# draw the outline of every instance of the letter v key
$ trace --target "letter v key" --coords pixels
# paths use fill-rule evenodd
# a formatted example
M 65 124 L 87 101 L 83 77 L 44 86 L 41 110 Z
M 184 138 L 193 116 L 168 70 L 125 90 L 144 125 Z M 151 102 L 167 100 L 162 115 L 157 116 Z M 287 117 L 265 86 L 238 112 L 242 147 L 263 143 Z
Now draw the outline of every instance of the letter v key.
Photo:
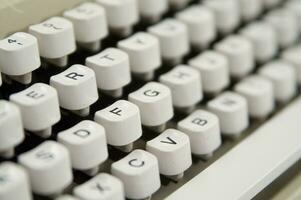
M 166 137 L 168 141 L 163 141 L 165 140 L 160 141 L 161 143 L 172 144 L 174 145 L 178 143 L 177 142 L 169 137 Z

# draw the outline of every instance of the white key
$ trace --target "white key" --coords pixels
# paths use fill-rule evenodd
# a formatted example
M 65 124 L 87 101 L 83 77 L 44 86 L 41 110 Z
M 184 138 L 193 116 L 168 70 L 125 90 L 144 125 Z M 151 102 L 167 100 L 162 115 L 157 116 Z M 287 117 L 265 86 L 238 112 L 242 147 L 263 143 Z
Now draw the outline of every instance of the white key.
M 152 127 L 159 132 L 165 129 L 165 125 L 167 121 L 168 121 L 172 118 L 174 114 L 172 104 L 172 97 L 170 89 L 166 86 L 162 84 L 154 82 L 150 82 L 145 85 L 136 91 L 129 94 L 129 101 L 135 104 L 139 107 L 140 111 L 142 124 L 151 128 Z
M 185 171 L 192 165 L 192 161 L 190 145 L 189 137 L 185 134 L 175 129 L 168 129 L 155 138 L 147 142 L 146 146 L 146 150 L 156 156 L 158 160 L 159 166 L 159 170 L 161 174 L 171 177 L 175 176 L 176 179 L 179 179 L 183 177 Z
M 25 170 L 16 164 L 15 164 L 11 162 L 4 162 L 0 164 L 0 199 L 3 200 L 32 200 L 33 198 L 31 192 L 28 176 Z
M 61 73 L 51 77 L 50 80 L 50 85 L 57 89 L 59 97 L 59 102 L 61 107 L 68 110 L 74 111 L 83 116 L 89 115 L 90 106 L 98 100 L 98 95 L 96 79 L 94 71 L 91 69 L 82 65 L 74 65 L 69 68 Z
M 80 200 L 70 195 L 64 195 L 62 196 L 61 196 L 55 199 L 56 200 Z
M 86 66 L 92 69 L 95 73 L 96 78 L 97 82 L 97 87 L 107 94 L 114 97 L 118 97 L 122 96 L 123 92 L 123 87 L 130 83 L 131 81 L 129 58 L 127 54 L 121 50 L 114 48 L 108 48 L 103 51 L 93 56 L 86 58 Z
M 160 20 L 163 14 L 165 14 L 167 11 L 169 6 L 168 5 L 168 0 L 138 0 L 139 7 L 139 11 L 140 15 L 144 21 L 151 23 L 154 23 Z
M 197 110 L 184 119 L 177 123 L 177 127 L 178 129 L 188 135 L 191 145 L 191 152 L 195 155 L 207 159 L 211 157 L 213 153 L 222 143 L 219 122 L 219 120 L 217 116 L 209 112 L 202 110 Z
M 29 84 L 32 78 L 31 75 L 32 71 L 33 71 L 40 67 L 41 63 L 39 55 L 39 51 L 38 46 L 37 39 L 33 36 L 27 33 L 21 32 L 13 34 L 6 38 L 0 41 L 0 67 L 3 73 L 10 76 L 17 81 L 25 84 Z
M 274 94 L 273 89 L 273 85 L 271 81 L 258 75 L 253 75 L 246 78 L 237 84 L 235 86 L 235 91 L 243 96 L 247 99 L 248 105 L 248 110 L 251 117 L 258 118 L 262 118 L 266 117 L 274 110 L 275 104 Z
M 101 40 L 105 38 L 108 34 L 108 27 L 106 18 L 106 14 L 105 9 L 98 5 L 99 4 L 87 2 L 82 4 L 79 6 L 70 10 L 63 12 L 63 16 L 68 19 L 73 23 L 76 41 L 81 45 L 92 51 L 98 51 L 101 47 Z
M 263 3 L 265 7 L 269 9 L 278 5 L 282 0 L 263 0 Z
M 33 192 L 39 195 L 45 196 L 52 195 L 56 195 L 62 192 L 66 187 L 70 185 L 73 179 L 71 164 L 68 151 L 64 146 L 56 142 L 52 141 L 46 141 L 35 148 L 25 153 L 21 154 L 18 158 L 18 162 L 25 167 L 29 175 Z
M 71 159 L 72 167 L 77 170 L 81 170 L 85 172 L 89 175 L 96 175 L 99 169 L 100 164 L 102 164 L 108 157 L 108 153 L 106 141 L 105 129 L 100 125 L 92 121 L 85 120 L 66 130 L 59 133 L 57 138 L 59 142 L 65 146 L 69 151 Z
M 218 52 L 214 51 L 204 51 L 203 53 L 189 60 L 189 65 L 190 65 L 196 69 L 201 73 L 202 81 L 202 85 L 204 92 L 213 94 L 217 94 L 228 86 L 230 82 L 229 64 L 228 60 L 226 56 Z
M 249 125 L 248 109 L 247 100 L 242 96 L 233 92 L 225 92 L 220 95 L 214 99 L 208 102 L 208 106 L 209 110 L 218 116 L 220 122 L 221 130 L 222 134 L 227 136 L 236 137 L 240 135 Z
M 275 97 L 277 101 L 282 102 L 286 102 L 292 98 L 297 92 L 297 82 L 296 73 L 293 66 L 289 63 L 284 61 L 278 60 L 269 63 L 265 65 L 259 70 L 259 74 L 267 78 L 273 82 L 274 92 Z
M 196 5 L 188 8 L 176 14 L 176 18 L 186 24 L 188 29 L 190 42 L 193 47 L 194 48 L 198 50 L 202 49 L 207 48 L 216 37 L 217 34 L 215 18 L 213 12 L 209 9 L 208 8 L 203 6 Z
M 197 70 L 185 65 L 179 65 L 166 73 L 161 75 L 159 79 L 161 83 L 162 83 L 170 88 L 172 95 L 172 99 L 173 105 L 177 108 L 181 110 L 183 109 L 189 111 L 193 109 L 196 105 L 198 103 L 202 100 L 203 96 L 201 79 L 201 75 Z
M 271 25 L 267 23 L 263 22 L 255 22 L 250 24 L 241 30 L 240 33 L 251 41 L 253 45 L 255 59 L 260 63 L 263 63 L 268 61 L 275 57 L 278 51 L 278 44 L 277 35 L 275 31 Z
M 23 129 L 23 126 L 20 109 L 15 105 L 9 102 L 4 100 L 0 100 L 0 156 L 7 157 L 12 157 L 14 154 L 14 148 L 18 145 L 24 140 L 25 136 Z
M 94 120 L 105 127 L 108 143 L 109 144 L 118 147 L 128 147 L 128 149 L 123 149 L 128 152 L 132 150 L 132 143 L 142 136 L 142 129 L 139 109 L 136 105 L 124 100 L 120 100 L 106 108 L 95 113 Z
M 286 3 L 285 5 L 287 9 L 291 11 L 297 16 L 299 24 L 299 29 L 301 33 L 301 1 L 297 0 L 291 0 L 287 2 Z
M 53 17 L 39 24 L 33 25 L 29 27 L 29 33 L 35 36 L 38 40 L 40 56 L 47 59 L 52 63 L 58 66 L 62 67 L 67 65 L 68 60 L 67 58 L 69 54 L 73 53 L 76 49 L 74 32 L 72 23 L 68 20 L 61 17 Z
M 46 84 L 42 83 L 36 83 L 30 87 L 18 93 L 13 94 L 9 97 L 12 102 L 18 105 L 21 111 L 22 118 L 25 129 L 33 132 L 42 137 L 51 137 L 51 132 L 52 126 L 58 122 L 61 118 L 57 91 L 52 87 Z
M 174 10 L 178 10 L 185 7 L 190 1 L 191 0 L 168 0 L 171 8 Z
M 282 56 L 281 54 L 282 59 L 288 62 L 289 62 L 294 65 L 296 73 L 297 73 L 297 79 L 300 85 L 301 83 L 301 50 L 301 46 L 299 43 L 299 45 L 289 48 L 282 52 Z
M 124 194 L 124 188 L 123 184 L 120 180 L 113 176 L 105 173 L 101 173 L 88 181 L 80 185 L 75 187 L 73 191 L 74 195 L 82 200 L 123 200 L 125 199 Z
M 222 33 L 223 34 L 227 34 L 232 32 L 239 25 L 240 21 L 240 13 L 239 4 L 237 0 L 229 0 L 225 1 L 217 0 L 206 0 L 205 2 L 204 0 L 204 5 L 211 9 L 214 12 L 218 31 Z
M 149 197 L 160 188 L 161 184 L 160 180 L 159 171 L 158 161 L 156 157 L 150 153 L 143 150 L 136 150 L 131 153 L 122 159 L 116 162 L 111 165 L 111 170 L 112 174 L 118 178 L 123 182 L 125 189 L 125 194 L 127 198 L 134 199 L 145 199 Z
M 263 10 L 263 1 L 261 0 L 251 0 L 253 1 L 247 0 L 238 0 L 240 6 L 240 10 L 241 16 L 244 21 L 248 21 L 253 20 L 260 15 Z
M 265 16 L 265 21 L 273 26 L 276 31 L 277 35 L 277 39 L 279 44 L 282 48 L 285 48 L 291 45 L 295 44 L 298 39 L 300 33 L 299 32 L 298 20 L 296 15 L 289 10 L 287 9 L 278 9 L 270 12 Z
M 245 76 L 251 72 L 255 66 L 255 61 L 252 43 L 247 39 L 241 36 L 237 35 L 231 35 L 215 45 L 215 49 L 220 52 L 227 56 L 227 57 L 229 61 L 230 72 L 231 76 L 235 77 L 236 78 L 240 78 Z
M 139 21 L 139 17 L 138 4 L 137 0 L 97 0 L 96 2 L 103 6 L 105 8 L 107 16 L 108 24 L 111 30 L 112 31 L 117 33 L 122 36 L 127 36 L 131 34 L 133 25 L 134 25 Z
M 185 55 L 189 52 L 189 41 L 188 30 L 184 23 L 174 19 L 165 19 L 165 20 L 155 25 L 148 28 L 148 32 L 149 32 L 159 38 L 160 45 L 162 58 L 171 65 L 175 65 L 180 63 Z
M 257 195 L 287 170 L 291 169 L 292 166 L 298 166 L 301 156 L 301 147 L 300 143 L 301 137 L 300 131 L 301 127 L 300 118 L 301 120 L 301 98 L 298 98 L 279 113 L 275 115 L 272 119 L 265 121 L 263 126 L 250 133 L 250 135 L 220 158 L 194 177 L 187 183 L 176 191 L 173 191 L 171 195 L 165 198 L 165 200 L 178 200 L 189 199 L 186 197 L 197 197 L 197 199 L 218 200 L 256 199 Z M 286 194 L 285 197 L 278 199 L 286 199 Z M 300 187 L 297 183 L 295 186 Z M 299 200 L 300 198 L 294 199 Z
M 161 57 L 159 41 L 156 37 L 148 33 L 140 32 L 124 40 L 118 41 L 118 48 L 119 48 L 127 53 L 129 57 L 131 70 L 134 74 L 139 75 L 145 80 L 149 80 L 153 79 L 154 75 L 154 71 L 161 66 Z

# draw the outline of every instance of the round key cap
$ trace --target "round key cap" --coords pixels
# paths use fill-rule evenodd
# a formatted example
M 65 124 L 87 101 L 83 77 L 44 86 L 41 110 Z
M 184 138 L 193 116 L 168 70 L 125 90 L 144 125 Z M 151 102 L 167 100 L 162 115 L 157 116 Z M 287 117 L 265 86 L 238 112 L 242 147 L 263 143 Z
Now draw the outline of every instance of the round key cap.
M 273 110 L 275 106 L 275 102 L 273 89 L 273 85 L 271 81 L 258 75 L 253 75 L 246 78 L 237 84 L 235 86 L 235 91 L 243 96 L 247 99 L 248 104 L 248 108 L 250 116 L 254 118 L 263 118 L 269 115 Z
M 53 17 L 39 24 L 33 25 L 29 27 L 29 33 L 35 36 L 38 40 L 40 56 L 47 59 L 54 64 L 61 67 L 67 65 L 67 56 L 72 53 L 76 50 L 75 39 L 73 27 L 71 21 L 61 17 Z
M 249 21 L 254 19 L 260 15 L 263 10 L 263 1 L 261 0 L 251 0 L 253 1 L 247 0 L 238 0 L 240 6 L 240 10 L 241 16 L 244 21 Z
M 274 10 L 268 13 L 265 18 L 265 21 L 273 26 L 276 31 L 278 43 L 283 48 L 285 48 L 293 44 L 295 44 L 298 39 L 300 33 L 299 30 L 298 21 L 297 17 L 294 13 L 287 9 L 282 8 L 284 9 L 280 9 Z
M 108 30 L 105 9 L 98 5 L 99 4 L 87 2 L 82 4 L 79 6 L 70 10 L 64 12 L 63 16 L 70 20 L 73 23 L 76 41 L 82 46 L 92 51 L 98 51 L 101 46 L 101 40 L 105 38 L 108 34 Z
M 287 1 L 285 5 L 287 9 L 291 11 L 296 15 L 298 19 L 300 32 L 301 32 L 301 1 L 297 0 L 289 0 L 291 1 Z
M 215 45 L 215 49 L 220 52 L 227 56 L 227 57 L 229 61 L 230 72 L 231 76 L 232 76 L 236 78 L 240 78 L 245 76 L 251 72 L 255 66 L 255 61 L 253 47 L 251 41 L 241 36 L 237 35 L 231 35 Z
M 132 30 L 132 26 L 136 24 L 139 20 L 139 16 L 138 5 L 137 0 L 97 0 L 96 2 L 103 6 L 105 8 L 107 16 L 108 24 L 111 30 L 112 31 L 122 36 L 127 36 L 131 34 Z
M 177 19 L 181 21 L 187 25 L 188 29 L 190 42 L 193 47 L 198 50 L 201 49 L 208 47 L 212 41 L 216 38 L 217 33 L 215 20 L 213 12 L 209 9 L 203 6 L 192 6 L 176 14 Z
M 89 115 L 89 107 L 98 100 L 98 95 L 96 79 L 94 71 L 91 69 L 82 65 L 74 65 L 69 68 L 61 73 L 51 77 L 50 80 L 50 85 L 57 89 L 58 94 L 60 106 L 65 109 L 69 110 L 74 111 L 83 116 Z
M 75 187 L 73 191 L 74 195 L 81 199 L 86 200 L 91 200 L 95 199 L 104 200 L 124 200 L 124 187 L 122 182 L 117 178 L 111 175 L 105 173 L 101 173 L 99 174 L 88 181 L 80 185 Z
M 265 64 L 259 71 L 259 74 L 267 78 L 272 81 L 274 89 L 274 94 L 277 101 L 282 102 L 286 102 L 292 98 L 297 92 L 297 83 L 296 72 L 293 66 L 289 63 L 284 61 L 278 60 Z
M 188 135 L 191 145 L 191 152 L 195 155 L 206 159 L 212 156 L 213 152 L 220 146 L 222 142 L 221 139 L 221 135 L 219 123 L 219 120 L 217 116 L 209 112 L 202 110 L 197 110 L 187 117 L 179 122 L 178 121 L 177 127 L 178 129 Z
M 214 99 L 208 102 L 208 107 L 210 111 L 217 115 L 220 121 L 221 130 L 222 134 L 227 136 L 234 137 L 238 137 L 249 125 L 248 109 L 247 100 L 242 96 L 236 93 L 232 92 L 224 92 Z
M 188 32 L 187 28 L 185 24 L 177 20 L 173 19 L 167 19 L 155 25 L 148 28 L 148 32 L 149 32 L 157 37 L 158 37 L 160 45 L 162 57 L 164 60 L 166 62 L 172 66 L 180 63 L 183 58 L 189 51 L 189 39 Z
M 161 184 L 160 181 L 158 161 L 156 157 L 150 153 L 143 150 L 136 150 L 131 153 L 122 159 L 116 162 L 111 165 L 111 170 L 112 174 L 118 178 L 123 182 L 125 189 L 125 194 L 127 198 L 134 199 L 145 199 L 149 197 L 160 188 Z
M 268 61 L 272 59 L 277 54 L 278 50 L 278 44 L 277 35 L 275 31 L 271 25 L 267 23 L 263 22 L 255 22 L 250 24 L 241 30 L 240 33 L 251 41 L 253 45 L 255 59 L 260 63 L 263 63 Z
M 119 100 L 110 106 L 102 110 L 96 112 L 95 115 L 94 120 L 98 123 L 104 126 L 108 140 L 108 144 L 119 147 L 122 146 L 130 145 L 128 151 L 131 151 L 132 147 L 131 146 L 134 141 L 141 137 L 142 133 L 140 114 L 139 109 L 136 105 L 124 100 Z
M 0 100 L 0 156 L 8 157 L 12 157 L 14 154 L 14 148 L 18 145 L 23 141 L 25 137 L 21 115 L 19 108 L 15 105 L 9 102 L 4 100 Z
M 239 4 L 237 0 L 228 0 L 224 1 L 216 0 L 204 0 L 204 5 L 211 9 L 214 13 L 217 25 L 217 30 L 223 34 L 227 34 L 233 31 L 239 25 L 240 21 L 240 15 Z
M 21 111 L 23 123 L 25 129 L 33 132 L 42 137 L 51 137 L 51 127 L 58 122 L 61 118 L 58 99 L 58 95 L 56 90 L 52 87 L 46 84 L 42 83 L 36 83 L 30 87 L 18 93 L 12 94 L 9 100 L 18 105 Z
M 297 74 L 297 79 L 299 84 L 301 84 L 301 50 L 301 45 L 296 45 L 298 46 L 294 46 L 290 48 L 289 48 L 282 52 L 282 56 L 281 54 L 282 59 L 292 64 L 293 64 L 294 67 Z
M 154 75 L 154 71 L 161 66 L 161 55 L 160 51 L 159 40 L 154 36 L 148 33 L 140 32 L 124 40 L 118 41 L 118 48 L 124 51 L 129 55 L 131 71 L 136 75 L 140 77 L 145 80 L 149 80 L 153 79 Z
M 86 66 L 92 69 L 95 73 L 96 78 L 97 82 L 97 87 L 107 94 L 114 97 L 118 97 L 122 96 L 123 92 L 123 87 L 130 83 L 131 81 L 130 66 L 129 61 L 129 57 L 124 51 L 114 48 L 108 48 L 103 51 L 93 56 L 86 58 Z
M 203 96 L 201 80 L 201 75 L 197 70 L 185 65 L 179 65 L 167 73 L 163 74 L 159 77 L 160 82 L 169 87 L 171 91 L 172 95 L 172 101 L 174 106 L 178 109 L 183 111 L 187 110 L 188 112 L 195 107 L 196 104 L 202 100 Z
M 163 14 L 167 12 L 169 6 L 168 5 L 168 0 L 138 0 L 139 7 L 139 11 L 140 15 L 144 21 L 151 23 L 154 23 L 160 20 Z
M 228 86 L 230 82 L 229 64 L 228 60 L 226 56 L 218 52 L 214 51 L 206 51 L 201 54 L 189 60 L 189 64 L 200 72 L 202 77 L 202 85 L 204 92 L 213 94 L 217 94 Z
M 39 54 L 38 44 L 37 39 L 33 36 L 27 33 L 20 32 L 12 35 L 0 41 L 0 67 L 3 73 L 17 79 L 14 79 L 24 84 L 29 84 L 31 81 L 31 72 L 40 67 L 41 64 Z M 19 77 L 20 79 L 16 78 Z
M 52 195 L 56 195 L 62 192 L 65 188 L 71 184 L 73 178 L 71 166 L 71 162 L 69 156 L 68 150 L 62 145 L 56 142 L 52 141 L 46 141 L 35 148 L 25 153 L 21 154 L 18 158 L 18 162 L 25 167 L 29 175 L 33 192 L 40 195 L 45 196 Z
M 25 170 L 21 167 L 11 162 L 4 162 L 0 164 L 0 199 L 3 200 L 31 200 L 33 199 L 30 188 L 29 179 L 27 174 Z
M 164 128 L 165 123 L 173 117 L 172 97 L 170 89 L 166 86 L 162 84 L 154 82 L 150 82 L 145 85 L 136 91 L 129 94 L 129 101 L 135 104 L 139 107 L 141 115 L 141 120 L 143 125 L 150 127 L 159 127 L 163 126 L 162 129 Z
M 59 133 L 58 134 L 58 142 L 62 143 L 69 151 L 73 168 L 79 170 L 86 172 L 90 175 L 96 175 L 99 169 L 99 165 L 105 161 L 108 157 L 108 153 L 106 141 L 105 129 L 100 125 L 92 121 L 85 120 L 68 129 Z
M 179 178 L 183 177 L 185 171 L 191 166 L 192 162 L 191 154 L 189 137 L 183 133 L 177 130 L 173 129 L 168 129 L 161 134 L 155 138 L 147 142 L 146 146 L 146 150 L 156 156 L 158 160 L 159 166 L 159 170 L 161 174 L 171 177 L 174 176 L 178 176 L 175 178 Z

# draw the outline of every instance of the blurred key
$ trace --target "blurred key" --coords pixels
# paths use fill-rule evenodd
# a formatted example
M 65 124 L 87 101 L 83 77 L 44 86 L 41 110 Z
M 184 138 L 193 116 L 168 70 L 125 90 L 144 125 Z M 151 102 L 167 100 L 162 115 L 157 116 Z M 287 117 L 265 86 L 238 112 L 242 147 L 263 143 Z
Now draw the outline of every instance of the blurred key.
M 238 0 L 240 8 L 240 12 L 241 14 L 242 20 L 247 21 L 247 22 L 253 20 L 259 16 L 263 10 L 263 1 L 261 0 Z
M 221 133 L 220 129 L 219 120 L 217 116 L 209 112 L 202 110 L 197 110 L 184 119 L 178 122 L 177 127 L 178 129 L 188 135 L 191 145 L 191 152 L 196 156 L 206 159 L 210 158 L 213 154 L 213 152 L 222 144 L 221 137 Z
M 169 6 L 170 4 L 171 9 L 175 10 L 179 10 L 185 7 L 191 0 L 168 0 L 169 2 Z
M 156 157 L 150 153 L 143 150 L 135 150 L 125 157 L 118 161 L 113 163 L 111 166 L 111 170 L 112 174 L 118 178 L 123 182 L 125 190 L 125 194 L 127 198 L 132 199 L 147 199 L 160 188 L 161 184 L 160 180 L 159 171 L 158 161 Z
M 90 106 L 98 100 L 98 95 L 96 79 L 94 71 L 91 69 L 82 65 L 77 64 L 72 66 L 66 70 L 59 74 L 55 75 L 50 78 L 50 85 L 57 89 L 59 99 L 59 103 L 61 107 L 65 109 L 70 110 L 82 116 L 87 116 L 90 112 Z
M 209 9 L 203 6 L 197 5 L 186 8 L 185 10 L 184 10 L 176 14 L 176 18 L 186 24 L 188 28 L 189 35 L 189 39 L 191 44 L 194 49 L 199 50 L 206 48 L 207 48 L 216 37 L 217 34 L 215 18 L 213 12 Z
M 56 124 L 61 119 L 61 115 L 59 107 L 58 94 L 56 90 L 52 87 L 46 84 L 42 83 L 36 83 L 30 87 L 18 93 L 13 94 L 9 97 L 12 102 L 19 106 L 22 116 L 23 123 L 25 129 L 33 132 L 39 136 L 46 138 L 51 136 L 52 130 L 52 126 Z
M 0 100 L 0 156 L 4 157 L 9 158 L 14 156 L 14 150 L 17 145 L 18 145 L 23 141 L 25 137 L 21 115 L 20 109 L 15 105 L 14 104 L 4 100 Z
M 299 43 L 299 45 L 291 47 L 283 51 L 281 55 L 282 59 L 292 64 L 293 64 L 294 67 L 297 74 L 297 79 L 299 84 L 301 84 L 301 50 L 301 46 Z
M 164 130 L 166 125 L 166 122 L 170 120 L 174 115 L 172 103 L 172 97 L 170 89 L 166 86 L 162 84 L 154 82 L 149 82 L 139 89 L 129 94 L 128 100 L 135 104 L 139 107 L 140 111 L 142 124 L 147 127 L 154 130 L 156 132 L 160 132 Z
M 157 24 L 152 26 L 148 28 L 148 32 L 152 34 L 157 37 L 158 37 L 160 45 L 161 51 L 161 55 L 163 59 L 168 65 L 173 66 L 180 63 L 185 55 L 189 52 L 189 41 L 188 30 L 185 24 L 177 20 L 169 18 L 162 21 Z
M 0 41 L 0 67 L 2 72 L 7 75 L 11 78 L 23 84 L 29 84 L 32 79 L 32 71 L 33 71 L 40 67 L 41 64 L 39 54 L 38 44 L 37 39 L 33 36 L 27 33 L 21 32 L 13 34 L 6 38 Z
M 86 58 L 86 66 L 92 69 L 95 73 L 96 78 L 97 82 L 97 87 L 107 94 L 113 97 L 118 98 L 122 96 L 124 87 L 131 82 L 130 66 L 129 61 L 129 56 L 123 51 L 116 48 L 108 48 L 98 54 Z
M 18 162 L 25 167 L 29 175 L 33 192 L 39 195 L 46 196 L 55 196 L 60 194 L 65 188 L 71 184 L 73 177 L 72 172 L 71 163 L 68 151 L 64 146 L 56 142 L 52 141 L 46 141 L 35 148 L 25 153 L 21 154 L 18 158 Z
M 161 66 L 161 57 L 159 40 L 154 36 L 148 33 L 143 32 L 139 32 L 124 40 L 119 41 L 117 45 L 120 49 L 124 51 L 128 54 L 130 62 L 130 67 L 133 74 L 137 76 L 141 79 L 147 81 L 152 80 L 154 77 L 155 70 Z
M 46 59 L 53 64 L 62 67 L 66 66 L 68 62 L 68 55 L 72 53 L 76 50 L 75 37 L 72 23 L 68 20 L 61 17 L 53 17 L 39 24 L 29 26 L 29 33 L 33 35 L 37 38 L 39 47 L 40 56 Z
M 123 183 L 117 178 L 111 175 L 105 173 L 101 173 L 99 174 L 88 181 L 82 184 L 75 187 L 73 191 L 74 195 L 83 200 L 123 200 L 125 199 Z
M 268 9 L 270 9 L 278 5 L 279 5 L 282 0 L 263 0 L 263 2 L 264 6 Z
M 56 200 L 80 200 L 70 195 L 64 195 L 62 196 L 61 196 L 55 199 Z
M 201 75 L 197 70 L 185 65 L 179 65 L 168 72 L 163 74 L 159 77 L 160 82 L 169 87 L 171 91 L 172 95 L 172 101 L 175 108 L 186 113 L 191 112 L 199 102 L 203 99 L 203 95 L 201 79 Z
M 83 47 L 91 51 L 96 51 L 100 50 L 101 46 L 101 41 L 108 35 L 108 31 L 106 15 L 105 9 L 95 3 L 86 2 L 79 6 L 70 10 L 63 12 L 63 16 L 68 19 L 73 23 L 76 41 Z
M 249 126 L 249 122 L 248 109 L 247 100 L 242 96 L 236 93 L 232 92 L 224 92 L 214 99 L 208 102 L 207 106 L 208 106 L 209 110 L 218 116 L 220 122 L 221 130 L 222 134 L 226 136 L 233 137 L 233 138 L 237 137 Z
M 143 20 L 148 23 L 151 24 L 158 22 L 161 19 L 162 15 L 166 13 L 169 7 L 168 2 L 168 0 L 138 0 L 139 8 L 139 12 L 142 19 Z
M 137 0 L 97 0 L 96 2 L 103 6 L 105 8 L 107 16 L 108 24 L 111 30 L 111 32 L 115 33 L 123 37 L 130 35 L 132 33 L 132 29 L 135 24 L 139 21 L 139 17 L 138 4 Z
M 108 158 L 108 153 L 106 140 L 105 129 L 100 125 L 92 121 L 84 120 L 72 127 L 59 133 L 58 134 L 58 141 L 66 147 L 69 151 L 73 168 L 77 170 L 81 170 L 87 174 L 93 176 L 97 174 L 99 170 L 99 166 Z
M 176 181 L 180 179 L 184 176 L 184 171 L 186 171 L 192 164 L 191 152 L 190 145 L 189 137 L 185 134 L 175 129 L 167 129 L 157 137 L 147 142 L 146 146 L 146 150 L 156 156 L 158 160 L 160 174 L 167 176 Z
M 3 200 L 33 200 L 33 197 L 31 193 L 30 185 L 28 176 L 26 171 L 21 167 L 11 162 L 4 162 L 0 164 L 0 199 Z
M 134 104 L 130 102 L 124 100 L 120 100 L 115 102 L 115 103 L 104 109 L 96 112 L 95 115 L 94 120 L 98 123 L 104 126 L 108 140 L 108 144 L 115 146 L 123 151 L 128 152 L 132 151 L 133 147 L 133 143 L 142 136 L 142 129 L 139 108 Z

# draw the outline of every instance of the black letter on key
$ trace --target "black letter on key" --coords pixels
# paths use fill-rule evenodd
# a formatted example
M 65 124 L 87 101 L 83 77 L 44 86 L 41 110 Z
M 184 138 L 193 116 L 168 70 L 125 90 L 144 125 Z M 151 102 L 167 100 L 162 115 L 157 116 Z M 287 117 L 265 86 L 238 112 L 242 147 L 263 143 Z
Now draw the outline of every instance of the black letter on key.
M 109 186 L 102 186 L 101 183 L 97 182 L 99 183 L 96 183 L 95 188 L 96 189 L 100 192 L 102 193 L 111 189 Z
M 192 120 L 192 123 L 202 126 L 206 125 L 208 122 L 207 120 L 199 118 L 196 118 Z
M 84 77 L 84 75 L 79 74 L 75 72 L 72 72 L 70 73 L 64 76 L 66 76 L 66 77 L 74 80 L 78 80 L 77 77 Z
M 85 138 L 89 136 L 90 134 L 91 133 L 87 130 L 81 129 L 79 131 L 78 129 L 75 133 L 74 131 L 74 134 L 82 138 Z
M 50 160 L 54 159 L 54 154 L 53 154 L 50 152 L 44 150 L 40 150 L 42 151 L 37 152 L 36 157 L 39 159 L 46 160 Z
M 121 114 L 122 110 L 117 107 L 112 110 L 110 110 L 111 113 L 121 116 Z
M 169 140 L 167 141 L 160 141 L 161 143 L 172 144 L 174 145 L 177 144 L 175 140 L 174 140 L 169 137 L 165 137 Z
M 173 75 L 176 77 L 180 79 L 181 79 L 187 76 L 188 78 L 189 76 L 189 74 L 181 72 L 177 72 L 177 74 Z
M 25 95 L 34 99 L 38 99 L 44 96 L 44 94 L 40 94 L 34 91 L 32 91 L 28 93 Z
M 159 95 L 160 93 L 161 92 L 150 90 L 146 90 L 144 93 L 145 96 L 154 97 Z
M 145 162 L 144 161 L 138 162 L 138 159 L 133 159 L 129 161 L 129 165 L 133 167 L 137 167 L 138 168 L 144 166 Z
M 104 58 L 112 61 L 116 60 L 110 57 L 109 58 L 109 54 L 107 54 L 99 58 L 102 59 Z

